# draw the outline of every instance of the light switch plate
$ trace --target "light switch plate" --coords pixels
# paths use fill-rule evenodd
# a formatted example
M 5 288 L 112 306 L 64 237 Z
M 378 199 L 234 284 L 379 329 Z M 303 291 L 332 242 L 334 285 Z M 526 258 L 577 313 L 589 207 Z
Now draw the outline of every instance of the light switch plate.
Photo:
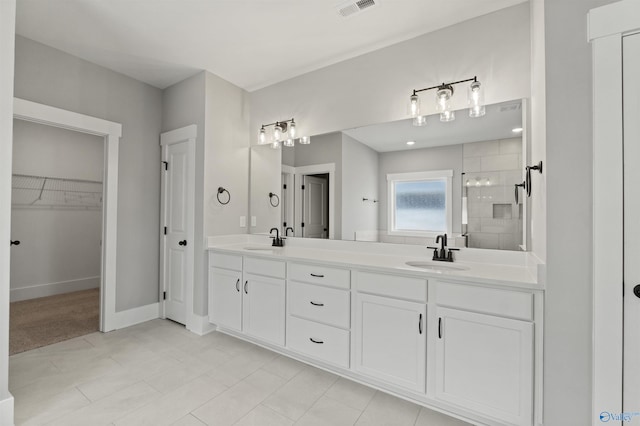
M 247 226 L 246 216 L 240 216 L 240 227 L 243 228 Z
M 257 226 L 256 223 L 257 223 L 256 216 L 251 216 L 251 226 L 253 227 Z

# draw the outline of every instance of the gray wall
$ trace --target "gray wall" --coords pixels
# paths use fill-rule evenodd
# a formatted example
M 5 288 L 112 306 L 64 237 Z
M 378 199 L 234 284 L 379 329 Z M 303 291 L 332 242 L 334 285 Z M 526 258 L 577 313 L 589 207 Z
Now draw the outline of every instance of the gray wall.
M 342 135 L 342 240 L 355 240 L 355 231 L 378 231 L 378 204 L 371 201 L 365 202 L 361 199 L 379 200 L 378 182 L 379 155 L 376 151 L 345 134 Z
M 70 205 L 62 208 L 44 208 L 24 206 L 39 198 L 38 181 L 33 181 L 34 186 L 19 182 L 22 187 L 36 188 L 32 190 L 13 189 L 14 201 L 20 204 L 12 207 L 12 238 L 20 240 L 21 244 L 13 249 L 11 260 L 11 301 L 40 297 L 64 292 L 99 287 L 100 282 L 102 224 L 102 211 L 98 208 L 86 209 L 81 198 L 77 204 L 71 199 Z M 13 174 L 19 174 L 103 182 L 104 140 L 97 136 L 14 119 Z M 44 200 L 58 200 L 63 193 L 44 193 Z
M 587 425 L 599 420 L 591 418 L 592 376 L 592 252 L 593 246 L 592 223 L 592 98 L 591 47 L 587 40 L 586 14 L 588 10 L 612 2 L 608 0 L 555 0 L 545 2 L 546 72 L 546 162 L 545 167 L 547 182 L 547 283 L 545 306 L 545 329 L 544 414 L 545 424 L 552 425 L 566 424 Z
M 15 96 L 25 99 L 120 123 L 123 129 L 119 154 L 118 223 L 116 312 L 158 302 L 159 251 L 160 149 L 158 136 L 161 128 L 161 113 L 162 95 L 161 90 L 36 42 L 17 36 L 16 41 L 15 78 Z

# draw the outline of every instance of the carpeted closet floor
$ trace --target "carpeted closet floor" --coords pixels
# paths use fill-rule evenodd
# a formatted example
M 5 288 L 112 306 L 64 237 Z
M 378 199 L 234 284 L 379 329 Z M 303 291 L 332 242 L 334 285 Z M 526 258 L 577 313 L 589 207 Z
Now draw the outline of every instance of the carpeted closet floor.
M 10 355 L 41 347 L 98 331 L 99 327 L 99 288 L 10 303 Z

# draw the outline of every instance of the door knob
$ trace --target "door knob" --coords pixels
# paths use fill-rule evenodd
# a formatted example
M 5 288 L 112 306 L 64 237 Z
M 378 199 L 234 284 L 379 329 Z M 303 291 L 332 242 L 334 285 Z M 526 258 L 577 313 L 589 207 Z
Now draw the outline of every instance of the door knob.
M 187 240 L 183 240 L 181 241 L 180 241 L 177 243 L 181 246 L 187 246 Z
M 636 297 L 640 298 L 640 283 L 633 288 L 633 293 L 634 293 Z
M 20 245 L 21 242 L 18 240 L 12 241 L 14 240 L 10 241 L 10 245 L 12 246 L 15 245 Z

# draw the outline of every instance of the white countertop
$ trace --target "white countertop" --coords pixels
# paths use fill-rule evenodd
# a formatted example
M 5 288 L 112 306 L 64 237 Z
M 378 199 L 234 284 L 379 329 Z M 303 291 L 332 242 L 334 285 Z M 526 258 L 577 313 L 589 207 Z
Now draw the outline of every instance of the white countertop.
M 458 259 L 452 265 L 468 266 L 468 270 L 429 270 L 405 265 L 409 261 L 430 261 L 432 251 L 420 246 L 408 247 L 381 243 L 367 244 L 344 241 L 328 241 L 293 238 L 285 240 L 285 247 L 271 247 L 269 239 L 264 236 L 245 235 L 209 237 L 207 246 L 209 250 L 224 251 L 243 255 L 289 261 L 317 262 L 342 267 L 371 270 L 434 278 L 527 289 L 543 290 L 544 286 L 537 280 L 537 270 L 542 266 L 532 262 L 527 253 L 501 253 L 495 250 L 464 249 L 454 254 Z

